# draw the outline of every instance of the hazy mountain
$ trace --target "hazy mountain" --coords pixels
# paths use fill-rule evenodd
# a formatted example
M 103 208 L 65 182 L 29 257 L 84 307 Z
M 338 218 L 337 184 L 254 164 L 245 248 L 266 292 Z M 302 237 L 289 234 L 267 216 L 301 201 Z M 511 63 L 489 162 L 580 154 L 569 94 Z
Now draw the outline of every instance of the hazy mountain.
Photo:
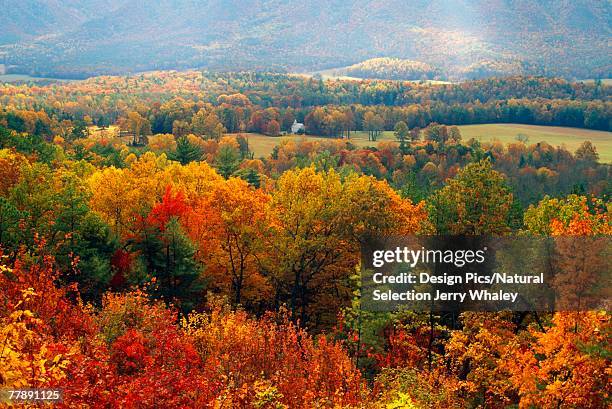
M 81 24 L 100 16 L 100 11 L 106 13 L 128 3 L 124 0 L 18 0 L 1 0 L 0 5 L 0 44 L 8 44 L 35 39 L 44 36 L 59 35 L 77 29 Z
M 88 0 L 84 1 L 38 0 L 1 2 L 0 26 L 5 28 L 0 35 L 0 60 L 16 72 L 56 75 L 88 75 L 96 73 L 116 73 L 155 69 L 202 67 L 213 69 L 266 69 L 308 71 L 351 65 L 374 57 L 392 57 L 412 60 L 438 67 L 445 77 L 460 78 L 510 73 L 528 73 L 574 77 L 609 77 L 612 70 L 611 28 L 612 4 L 609 0 L 539 0 L 418 0 L 412 1 L 388 0 L 325 1 L 317 0 L 157 0 Z

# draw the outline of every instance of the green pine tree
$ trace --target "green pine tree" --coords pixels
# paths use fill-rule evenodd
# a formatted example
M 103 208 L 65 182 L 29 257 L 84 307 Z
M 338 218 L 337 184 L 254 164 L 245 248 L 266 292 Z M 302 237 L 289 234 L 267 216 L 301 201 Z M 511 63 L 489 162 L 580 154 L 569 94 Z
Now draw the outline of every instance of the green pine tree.
M 195 250 L 192 244 L 181 228 L 177 220 L 173 218 L 167 223 L 163 229 L 156 226 L 148 226 L 142 234 L 139 240 L 135 241 L 134 250 L 140 252 L 146 269 L 147 275 L 151 278 L 155 277 L 157 285 L 153 291 L 153 295 L 164 300 L 177 304 L 183 312 L 189 312 L 195 307 L 201 295 L 204 285 L 201 276 L 202 267 L 194 259 Z
M 177 144 L 176 151 L 169 155 L 170 159 L 177 161 L 184 165 L 194 161 L 200 160 L 202 156 L 202 151 L 200 147 L 190 143 L 186 137 L 181 137 L 177 139 Z
M 240 164 L 240 156 L 236 149 L 228 145 L 225 145 L 220 148 L 217 154 L 217 157 L 215 162 L 218 172 L 226 179 L 233 175 L 237 170 Z
M 252 186 L 256 188 L 260 188 L 261 179 L 259 173 L 255 170 L 251 168 L 248 168 L 241 177 L 248 182 L 250 186 Z

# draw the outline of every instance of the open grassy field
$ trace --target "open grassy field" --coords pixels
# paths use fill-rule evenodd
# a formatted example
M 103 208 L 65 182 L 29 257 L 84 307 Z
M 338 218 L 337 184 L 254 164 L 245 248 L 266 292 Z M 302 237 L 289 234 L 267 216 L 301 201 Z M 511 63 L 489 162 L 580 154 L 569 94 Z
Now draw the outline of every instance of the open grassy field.
M 605 85 L 612 85 L 612 79 L 608 78 L 604 78 L 606 79 L 601 79 L 602 83 Z M 576 82 L 592 83 L 596 80 L 594 79 L 583 79 L 585 80 L 580 80 Z
M 598 150 L 601 162 L 612 163 L 612 133 L 608 132 L 574 128 L 540 126 L 516 124 L 486 124 L 482 125 L 467 125 L 459 127 L 464 140 L 474 138 L 483 142 L 498 140 L 505 144 L 516 141 L 517 135 L 522 134 L 528 137 L 528 144 L 544 141 L 554 146 L 564 146 L 570 151 L 574 152 L 583 141 L 590 140 Z M 249 144 L 256 157 L 268 156 L 276 145 L 284 138 L 299 140 L 302 136 L 288 136 L 272 137 L 264 135 L 250 133 L 249 138 Z M 375 146 L 381 141 L 388 141 L 395 140 L 392 131 L 386 131 L 381 134 L 376 142 L 368 141 L 366 132 L 354 132 L 351 136 L 350 142 L 360 147 Z M 306 138 L 324 140 L 328 138 L 307 135 Z
M 332 138 L 316 136 L 308 135 L 303 136 L 293 135 L 289 135 L 274 137 L 256 133 L 242 133 L 248 136 L 249 144 L 250 149 L 253 151 L 256 158 L 269 156 L 276 144 L 277 146 L 284 139 L 289 139 L 298 141 L 305 137 L 309 140 L 329 140 Z M 393 132 L 388 131 L 383 133 L 376 142 L 368 141 L 366 132 L 356 132 L 351 135 L 350 142 L 355 145 L 360 147 L 375 146 L 377 145 L 379 141 L 388 140 L 394 140 Z
M 97 126 L 90 126 L 89 129 L 90 137 L 95 138 L 113 138 L 119 136 L 119 127 L 115 125 L 112 125 L 104 129 Z
M 597 149 L 601 162 L 612 163 L 612 133 L 608 132 L 575 128 L 510 124 L 486 124 L 484 125 L 473 125 L 459 126 L 463 139 L 465 140 L 473 138 L 483 141 L 489 141 L 498 140 L 504 143 L 515 142 L 517 135 L 522 134 L 528 137 L 528 144 L 544 141 L 554 146 L 564 146 L 573 153 L 585 140 L 591 141 Z
M 256 133 L 241 133 L 248 137 L 249 147 L 254 154 L 254 158 L 266 157 L 271 154 L 275 146 L 279 145 L 282 140 L 288 139 L 298 141 L 306 137 L 309 140 L 329 140 L 329 138 L 320 137 L 308 135 L 305 136 L 291 135 L 280 136 L 274 137 Z

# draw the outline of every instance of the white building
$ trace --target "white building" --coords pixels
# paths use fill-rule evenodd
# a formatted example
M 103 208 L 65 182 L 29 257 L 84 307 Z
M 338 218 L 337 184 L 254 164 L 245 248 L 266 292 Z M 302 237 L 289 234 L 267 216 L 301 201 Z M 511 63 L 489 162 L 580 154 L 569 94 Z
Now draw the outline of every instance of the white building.
M 296 134 L 300 132 L 300 131 L 304 132 L 305 130 L 304 124 L 302 123 L 298 123 L 295 119 L 291 127 L 291 132 L 292 134 Z

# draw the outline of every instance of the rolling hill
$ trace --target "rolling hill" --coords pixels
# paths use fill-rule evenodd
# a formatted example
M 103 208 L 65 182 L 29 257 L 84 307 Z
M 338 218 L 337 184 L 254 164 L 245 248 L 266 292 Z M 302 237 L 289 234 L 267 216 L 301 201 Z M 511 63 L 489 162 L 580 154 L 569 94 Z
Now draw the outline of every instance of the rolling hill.
M 437 80 L 443 78 L 444 75 L 441 70 L 428 64 L 416 61 L 396 58 L 373 58 L 350 66 L 321 71 L 320 73 L 335 77 L 347 77 L 396 80 Z
M 5 2 L 0 19 L 0 64 L 4 63 L 11 72 L 48 76 L 80 77 L 94 74 L 131 72 L 155 69 L 180 69 L 192 67 L 233 70 L 246 69 L 308 71 L 347 66 L 378 57 L 391 57 L 411 60 L 440 70 L 438 77 L 452 79 L 474 78 L 510 74 L 557 75 L 580 78 L 611 77 L 612 65 L 610 39 L 612 32 L 612 3 L 606 0 L 587 1 L 517 0 L 419 0 L 408 2 L 397 0 L 358 0 L 354 1 L 288 0 L 158 0 L 68 0 L 27 0 Z

